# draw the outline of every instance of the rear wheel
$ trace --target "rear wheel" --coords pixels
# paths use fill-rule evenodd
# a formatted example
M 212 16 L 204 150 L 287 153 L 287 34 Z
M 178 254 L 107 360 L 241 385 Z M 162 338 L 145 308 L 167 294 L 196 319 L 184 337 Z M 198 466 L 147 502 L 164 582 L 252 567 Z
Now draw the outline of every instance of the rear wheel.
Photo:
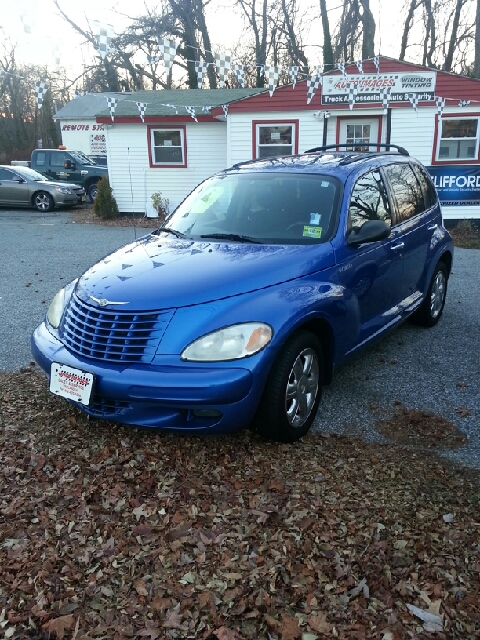
M 412 317 L 412 320 L 416 323 L 426 327 L 433 327 L 438 321 L 442 315 L 446 296 L 448 278 L 446 265 L 442 262 L 438 262 L 433 274 L 427 294 L 422 304 Z
M 296 334 L 288 341 L 272 367 L 254 422 L 254 429 L 262 436 L 279 442 L 294 442 L 305 435 L 313 423 L 321 396 L 323 377 L 323 355 L 321 343 L 315 335 L 307 331 L 303 331 Z
M 88 188 L 88 197 L 91 203 L 93 203 L 97 194 L 98 190 L 98 183 L 93 183 L 95 184 L 91 184 Z
M 51 211 L 54 207 L 54 202 L 52 197 L 49 193 L 45 192 L 39 192 L 34 195 L 33 202 L 34 205 L 37 210 L 43 212 L 47 212 Z

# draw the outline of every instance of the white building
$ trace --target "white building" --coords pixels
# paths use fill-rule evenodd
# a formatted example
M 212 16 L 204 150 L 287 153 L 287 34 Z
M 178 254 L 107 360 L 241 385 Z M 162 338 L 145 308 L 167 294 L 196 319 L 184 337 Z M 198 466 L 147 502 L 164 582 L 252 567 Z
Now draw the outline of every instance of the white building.
M 271 155 L 300 153 L 325 144 L 347 144 L 351 149 L 376 148 L 379 143 L 400 145 L 426 165 L 436 183 L 446 219 L 480 218 L 480 81 L 380 56 L 378 70 L 373 60 L 363 61 L 363 74 L 354 64 L 346 66 L 345 76 L 338 70 L 327 73 L 308 103 L 308 81 L 277 88 L 272 95 L 265 89 L 242 89 L 143 91 L 128 95 L 117 105 L 113 119 L 108 109 L 97 113 L 96 123 L 105 126 L 110 181 L 121 212 L 148 212 L 151 208 L 151 194 L 158 192 L 170 200 L 170 210 L 178 205 L 198 183 L 214 173 L 236 163 Z M 146 104 L 143 120 L 136 102 Z

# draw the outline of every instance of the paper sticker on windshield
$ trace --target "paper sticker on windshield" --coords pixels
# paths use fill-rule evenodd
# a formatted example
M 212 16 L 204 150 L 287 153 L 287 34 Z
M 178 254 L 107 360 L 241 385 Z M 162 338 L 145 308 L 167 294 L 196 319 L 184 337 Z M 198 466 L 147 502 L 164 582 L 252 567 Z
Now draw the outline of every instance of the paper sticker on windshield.
M 303 237 L 320 238 L 321 238 L 322 234 L 322 228 L 317 226 L 304 226 L 303 231 Z
M 220 186 L 216 186 L 205 189 L 205 193 L 202 194 L 200 199 L 196 203 L 196 211 L 199 213 L 203 213 L 209 208 L 223 195 L 223 190 Z

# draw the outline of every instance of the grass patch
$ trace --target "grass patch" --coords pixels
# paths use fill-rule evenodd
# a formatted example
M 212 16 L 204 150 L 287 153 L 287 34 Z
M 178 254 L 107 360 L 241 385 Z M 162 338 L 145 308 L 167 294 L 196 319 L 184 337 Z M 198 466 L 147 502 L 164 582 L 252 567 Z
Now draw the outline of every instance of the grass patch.
M 460 221 L 459 221 L 455 228 L 449 229 L 449 231 L 453 239 L 455 246 L 460 248 L 475 249 L 480 249 L 480 226 L 476 225 L 471 220 L 465 219 Z

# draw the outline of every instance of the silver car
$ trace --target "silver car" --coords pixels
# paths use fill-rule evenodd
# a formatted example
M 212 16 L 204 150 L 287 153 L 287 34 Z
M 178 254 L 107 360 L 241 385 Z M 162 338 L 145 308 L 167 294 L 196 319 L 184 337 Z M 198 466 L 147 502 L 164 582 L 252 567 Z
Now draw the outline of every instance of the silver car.
M 73 206 L 85 202 L 85 191 L 83 187 L 75 184 L 49 181 L 41 174 L 28 167 L 0 165 L 0 205 L 35 207 L 38 211 L 45 212 L 51 211 L 54 207 L 67 206 Z

